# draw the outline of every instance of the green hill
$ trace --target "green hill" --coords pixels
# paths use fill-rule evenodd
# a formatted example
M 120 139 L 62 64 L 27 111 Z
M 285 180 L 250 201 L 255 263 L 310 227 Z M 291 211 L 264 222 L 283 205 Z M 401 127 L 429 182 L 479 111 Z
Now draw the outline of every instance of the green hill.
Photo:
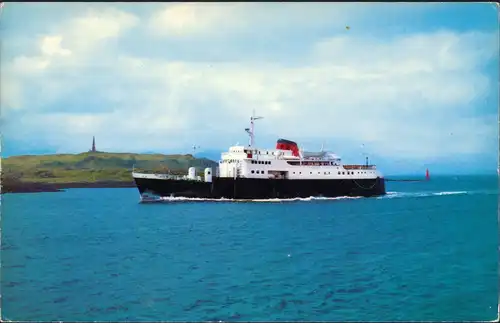
M 2 182 L 4 187 L 12 182 L 52 184 L 88 183 L 107 182 L 132 182 L 131 172 L 134 167 L 137 171 L 154 172 L 169 172 L 173 174 L 187 174 L 188 167 L 196 167 L 199 173 L 203 172 L 204 168 L 217 166 L 216 162 L 204 158 L 198 159 L 189 154 L 184 155 L 141 154 L 123 153 L 88 152 L 77 154 L 34 155 L 24 156 L 14 156 L 2 159 Z

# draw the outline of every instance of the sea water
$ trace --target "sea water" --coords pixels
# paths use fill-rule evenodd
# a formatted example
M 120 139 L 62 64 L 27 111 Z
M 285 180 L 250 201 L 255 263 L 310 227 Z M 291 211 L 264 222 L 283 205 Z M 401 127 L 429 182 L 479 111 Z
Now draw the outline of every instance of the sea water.
M 201 321 L 326 320 L 330 321 L 461 320 L 494 320 L 497 316 L 498 286 L 498 184 L 496 176 L 435 177 L 429 182 L 387 182 L 388 195 L 377 198 L 313 199 L 241 203 L 231 201 L 140 204 L 137 189 L 71 189 L 61 193 L 7 194 L 2 197 L 2 225 L 1 268 L 2 318 L 10 320 L 54 320 Z

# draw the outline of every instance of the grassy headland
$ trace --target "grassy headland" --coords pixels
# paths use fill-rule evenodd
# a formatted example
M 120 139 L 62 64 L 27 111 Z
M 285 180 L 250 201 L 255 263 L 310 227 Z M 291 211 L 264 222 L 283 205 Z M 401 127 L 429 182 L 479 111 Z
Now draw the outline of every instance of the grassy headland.
M 134 185 L 131 173 L 134 166 L 137 171 L 156 172 L 178 174 L 186 174 L 189 167 L 196 167 L 199 172 L 203 172 L 205 167 L 216 167 L 216 162 L 203 158 L 196 158 L 191 155 L 138 154 L 126 153 L 87 152 L 78 154 L 31 155 L 23 156 L 14 156 L 2 159 L 2 193 L 13 192 L 25 192 L 56 191 L 63 188 L 88 187 L 133 187 Z

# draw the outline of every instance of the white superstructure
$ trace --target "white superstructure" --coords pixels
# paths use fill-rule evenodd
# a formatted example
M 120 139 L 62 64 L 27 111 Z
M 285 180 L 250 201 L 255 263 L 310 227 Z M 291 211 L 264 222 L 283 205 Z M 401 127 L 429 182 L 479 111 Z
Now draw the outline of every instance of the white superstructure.
M 368 161 L 365 165 L 343 165 L 340 157 L 330 152 L 325 151 L 313 152 L 300 152 L 296 143 L 294 142 L 282 139 L 278 140 L 276 149 L 260 149 L 253 146 L 254 140 L 254 120 L 261 119 L 261 117 L 251 116 L 251 127 L 246 129 L 250 137 L 250 141 L 248 146 L 234 146 L 230 147 L 228 152 L 222 153 L 219 163 L 219 177 L 233 177 L 269 179 L 273 178 L 298 179 L 372 179 L 383 176 L 374 165 L 368 165 Z
M 343 165 L 340 157 L 330 153 L 326 153 L 321 157 L 305 157 L 303 153 L 300 157 L 292 156 L 292 151 L 279 149 L 269 150 L 265 150 L 252 147 L 238 146 L 233 146 L 226 152 L 222 154 L 222 158 L 219 162 L 219 177 L 270 178 L 303 179 L 366 179 L 382 177 L 382 174 L 372 165 Z

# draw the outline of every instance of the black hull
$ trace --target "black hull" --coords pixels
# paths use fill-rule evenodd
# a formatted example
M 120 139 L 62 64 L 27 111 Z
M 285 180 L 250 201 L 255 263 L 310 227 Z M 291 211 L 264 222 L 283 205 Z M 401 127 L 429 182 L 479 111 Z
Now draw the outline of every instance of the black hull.
M 206 182 L 182 180 L 170 180 L 139 178 L 134 178 L 135 182 L 141 194 L 147 193 L 163 197 L 209 198 L 214 199 L 226 198 L 231 199 L 265 199 L 278 198 L 283 199 L 317 197 L 328 197 L 355 196 L 366 197 L 386 195 L 384 178 L 366 179 L 309 180 L 265 179 L 234 178 L 213 178 L 213 183 Z

